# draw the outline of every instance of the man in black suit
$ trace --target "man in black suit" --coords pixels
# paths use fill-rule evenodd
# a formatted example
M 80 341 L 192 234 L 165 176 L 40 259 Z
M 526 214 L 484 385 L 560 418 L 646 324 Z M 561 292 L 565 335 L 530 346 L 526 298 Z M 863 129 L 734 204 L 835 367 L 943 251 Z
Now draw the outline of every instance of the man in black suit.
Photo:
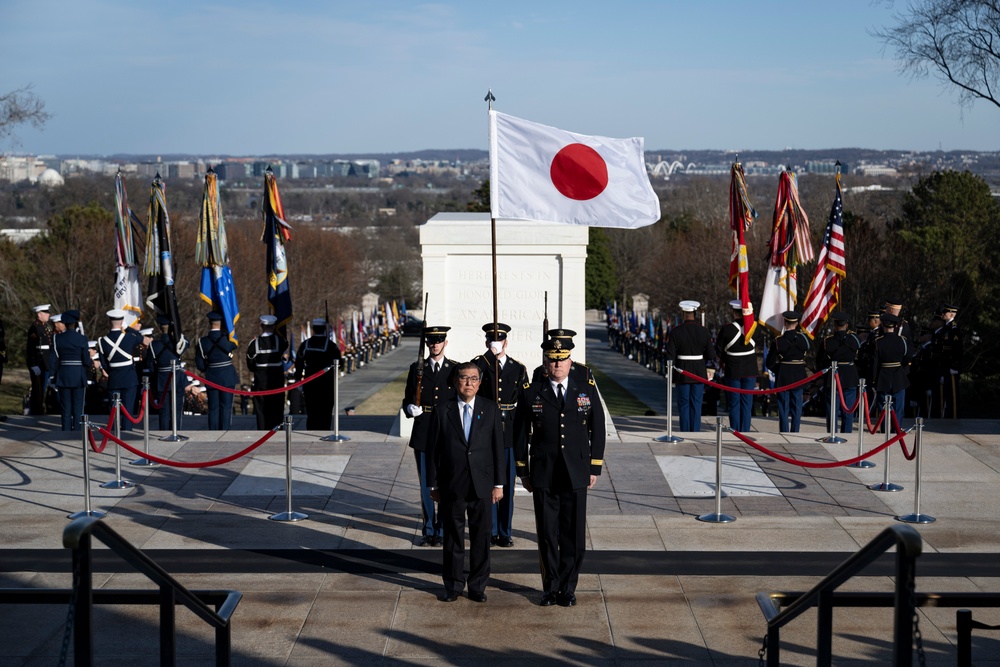
M 575 591 L 585 551 L 586 504 L 588 489 L 593 487 L 602 470 L 606 436 L 604 413 L 596 386 L 591 379 L 581 383 L 570 374 L 572 341 L 553 338 L 542 344 L 546 376 L 532 383 L 517 406 L 515 413 L 515 459 L 517 472 L 525 489 L 533 494 L 539 554 L 543 584 L 542 606 L 572 606 L 576 604 Z
M 477 602 L 486 602 L 485 588 L 490 573 L 489 554 L 492 518 L 490 508 L 503 497 L 503 462 L 504 448 L 499 409 L 495 402 L 476 397 L 483 377 L 475 363 L 467 362 L 456 366 L 453 376 L 458 400 L 449 400 L 433 412 L 428 436 L 427 481 L 432 499 L 440 503 L 440 513 L 444 536 L 443 578 L 445 587 L 444 601 L 455 601 L 465 587 L 465 523 L 468 516 L 470 550 L 468 586 L 470 599 Z

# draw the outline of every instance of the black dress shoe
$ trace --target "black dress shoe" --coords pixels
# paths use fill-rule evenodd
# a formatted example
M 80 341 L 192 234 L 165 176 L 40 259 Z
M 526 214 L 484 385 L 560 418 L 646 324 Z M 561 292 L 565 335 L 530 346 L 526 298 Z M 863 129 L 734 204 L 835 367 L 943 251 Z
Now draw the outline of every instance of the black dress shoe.
M 483 592 L 473 592 L 469 591 L 469 599 L 475 602 L 480 603 L 485 603 L 487 600 L 487 595 Z
M 576 606 L 576 598 L 574 593 L 561 593 L 558 595 L 557 604 L 560 606 L 567 607 Z
M 499 541 L 499 537 L 495 535 L 493 535 L 490 542 L 491 546 L 497 546 Z
M 418 546 L 422 547 L 431 546 L 431 538 L 425 536 L 423 537 L 422 537 L 418 543 Z
M 505 538 L 501 537 L 497 539 L 497 545 L 501 547 L 513 547 L 514 543 L 512 538 L 508 537 Z
M 545 592 L 542 596 L 540 602 L 540 606 L 546 607 L 549 606 L 553 606 L 557 601 L 557 594 L 554 592 Z
M 443 537 L 437 536 L 435 536 L 429 539 L 431 539 L 431 546 L 439 546 L 443 544 Z
M 443 596 L 439 598 L 440 601 L 447 602 L 453 602 L 457 600 L 460 594 L 453 592 L 446 592 Z

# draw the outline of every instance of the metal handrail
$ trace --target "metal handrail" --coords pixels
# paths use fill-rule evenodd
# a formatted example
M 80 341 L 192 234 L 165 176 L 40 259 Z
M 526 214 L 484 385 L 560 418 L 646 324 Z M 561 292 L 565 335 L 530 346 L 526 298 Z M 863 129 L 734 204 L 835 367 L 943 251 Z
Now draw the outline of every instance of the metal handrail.
M 815 586 L 783 610 L 779 610 L 770 594 L 760 593 L 755 597 L 767 621 L 767 665 L 777 667 L 780 663 L 780 629 L 812 607 L 818 607 L 817 632 L 817 665 L 830 664 L 832 657 L 832 620 L 833 592 L 841 585 L 878 559 L 888 549 L 896 547 L 894 642 L 897 665 L 910 665 L 912 661 L 911 628 L 915 602 L 912 592 L 915 559 L 922 553 L 922 541 L 919 533 L 909 525 L 894 525 L 888 527 L 861 549 L 851 556 Z M 904 651 L 901 645 L 905 638 L 908 642 Z
M 93 605 L 95 594 L 93 588 L 91 546 L 92 537 L 96 537 L 127 563 L 158 585 L 161 614 L 160 648 L 161 664 L 173 664 L 176 658 L 173 607 L 178 602 L 216 629 L 216 665 L 229 665 L 231 654 L 230 619 L 242 597 L 239 591 L 225 591 L 225 599 L 216 611 L 212 609 L 140 550 L 128 542 L 107 524 L 95 517 L 86 516 L 75 519 L 63 531 L 63 545 L 73 551 L 74 627 L 74 639 L 75 665 L 87 667 L 93 664 Z M 170 628 L 163 628 L 165 622 Z

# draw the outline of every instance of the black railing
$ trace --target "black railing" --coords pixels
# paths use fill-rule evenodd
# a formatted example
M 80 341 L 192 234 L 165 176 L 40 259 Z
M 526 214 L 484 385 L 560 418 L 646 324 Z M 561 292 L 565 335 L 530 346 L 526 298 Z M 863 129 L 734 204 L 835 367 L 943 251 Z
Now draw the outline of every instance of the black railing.
M 182 604 L 215 629 L 216 653 L 216 666 L 223 667 L 231 664 L 231 617 L 242 597 L 238 591 L 192 591 L 187 589 L 141 551 L 129 543 L 105 523 L 93 517 L 82 517 L 73 521 L 63 531 L 63 545 L 72 550 L 73 570 L 73 590 L 53 592 L 68 595 L 73 606 L 74 664 L 78 667 L 90 667 L 94 664 L 93 619 L 93 605 L 97 603 L 160 604 L 160 665 L 175 665 L 176 659 L 175 604 Z M 157 584 L 159 591 L 94 591 L 92 579 L 92 536 L 97 538 L 131 566 Z
M 817 607 L 817 665 L 830 665 L 832 661 L 832 624 L 835 601 L 834 590 L 873 563 L 890 548 L 896 547 L 895 591 L 891 599 L 894 607 L 893 664 L 899 667 L 912 666 L 913 620 L 915 606 L 914 581 L 915 560 L 921 553 L 922 541 L 918 532 L 908 525 L 894 525 L 887 528 L 858 552 L 851 556 L 808 592 L 797 596 L 785 609 L 781 610 L 779 600 L 768 593 L 758 593 L 757 601 L 767 621 L 766 649 L 768 667 L 780 666 L 780 629 L 810 608 Z

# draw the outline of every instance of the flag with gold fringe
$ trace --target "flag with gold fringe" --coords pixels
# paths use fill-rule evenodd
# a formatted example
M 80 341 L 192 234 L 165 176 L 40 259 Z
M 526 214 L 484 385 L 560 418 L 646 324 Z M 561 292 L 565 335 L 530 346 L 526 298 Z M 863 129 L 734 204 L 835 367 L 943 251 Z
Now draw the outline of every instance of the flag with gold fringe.
M 846 260 L 842 208 L 842 191 L 839 170 L 836 176 L 836 191 L 817 264 L 805 302 L 801 324 L 804 331 L 810 338 L 814 337 L 821 326 L 840 301 L 840 290 L 841 282 L 846 276 Z
M 732 249 L 730 269 L 729 284 L 740 300 L 742 312 L 742 322 L 745 342 L 750 342 L 756 326 L 753 308 L 749 296 L 749 275 L 745 234 L 750 228 L 758 214 L 749 201 L 743 167 L 737 160 L 731 166 L 731 181 L 729 197 L 730 223 L 732 234 Z
M 156 315 L 164 316 L 170 320 L 170 332 L 180 354 L 188 347 L 188 340 L 184 337 L 176 301 L 174 265 L 171 249 L 170 222 L 165 197 L 165 185 L 157 173 L 151 185 L 149 208 L 147 214 L 147 235 L 144 273 L 149 279 L 146 302 Z
M 136 226 L 142 231 L 143 227 L 129 206 L 123 173 L 119 170 L 115 177 L 116 227 L 116 263 L 114 297 L 114 307 L 124 311 L 126 315 L 124 322 L 124 326 L 132 326 L 140 321 L 142 316 L 142 302 L 141 289 L 136 261 Z
M 284 336 L 287 326 L 292 317 L 292 308 L 285 243 L 290 240 L 291 229 L 285 220 L 285 215 L 273 171 L 269 165 L 265 173 L 265 189 L 262 206 L 264 225 L 262 241 L 266 246 L 266 272 L 268 284 L 268 298 L 271 312 L 277 319 L 276 330 Z
M 196 260 L 202 267 L 200 287 L 200 298 L 223 317 L 223 326 L 227 336 L 231 342 L 238 344 L 236 329 L 240 316 L 232 273 L 229 264 L 227 239 L 224 220 L 219 193 L 217 175 L 210 167 L 205 177 L 202 206 L 200 212 L 195 254 Z
M 768 267 L 757 321 L 776 333 L 783 330 L 783 312 L 796 309 L 798 300 L 797 293 L 797 267 L 814 259 L 811 242 L 808 217 L 801 205 L 794 173 L 786 171 L 780 175 L 775 203 L 771 237 L 768 242 Z

